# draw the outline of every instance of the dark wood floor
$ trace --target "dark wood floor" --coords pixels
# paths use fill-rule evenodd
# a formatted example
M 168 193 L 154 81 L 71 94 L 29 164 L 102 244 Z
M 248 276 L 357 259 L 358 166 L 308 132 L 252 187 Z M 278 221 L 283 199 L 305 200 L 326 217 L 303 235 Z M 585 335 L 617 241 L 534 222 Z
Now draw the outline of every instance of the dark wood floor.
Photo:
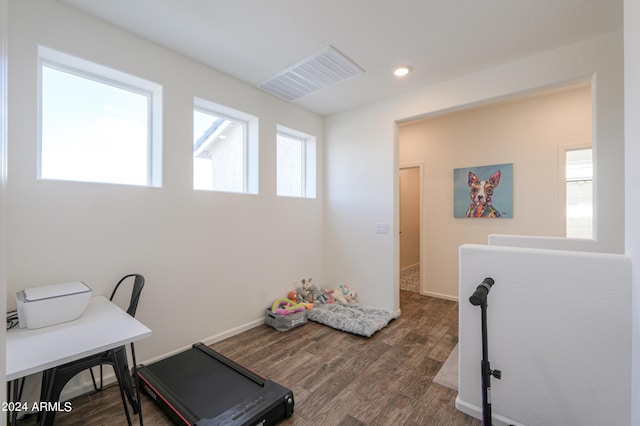
M 480 426 L 481 422 L 455 410 L 454 403 L 457 392 L 431 382 L 458 341 L 458 326 L 457 303 L 429 297 L 401 290 L 401 317 L 369 339 L 345 333 L 311 322 L 287 332 L 279 332 L 266 326 L 260 326 L 215 344 L 213 348 L 255 371 L 291 389 L 295 399 L 295 414 L 281 425 L 452 425 Z M 56 425 L 120 425 L 126 423 L 117 386 L 72 400 L 73 409 L 72 413 L 61 413 L 56 416 Z M 147 396 L 143 396 L 143 409 L 145 424 L 155 426 L 173 424 Z M 31 418 L 18 423 L 22 425 L 35 424 L 35 419 Z

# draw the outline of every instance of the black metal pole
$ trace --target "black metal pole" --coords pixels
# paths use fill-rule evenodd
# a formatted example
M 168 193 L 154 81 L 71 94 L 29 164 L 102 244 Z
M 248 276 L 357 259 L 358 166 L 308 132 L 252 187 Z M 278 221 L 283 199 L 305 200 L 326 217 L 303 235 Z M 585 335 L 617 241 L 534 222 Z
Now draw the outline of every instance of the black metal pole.
M 490 380 L 491 374 L 490 363 L 488 360 L 488 350 L 487 327 L 486 312 L 487 306 L 486 297 L 482 299 L 481 308 L 482 345 L 482 359 L 481 363 L 482 385 L 483 395 L 482 393 L 483 407 L 483 426 L 492 426 L 491 388 Z
M 491 393 L 491 387 L 490 380 L 491 376 L 501 379 L 501 372 L 497 370 L 492 371 L 488 359 L 487 317 L 487 296 L 494 282 L 493 278 L 485 278 L 482 283 L 478 286 L 473 294 L 469 299 L 470 303 L 475 306 L 480 306 L 481 310 L 482 353 L 481 367 L 482 383 L 483 419 L 483 426 L 492 426 Z

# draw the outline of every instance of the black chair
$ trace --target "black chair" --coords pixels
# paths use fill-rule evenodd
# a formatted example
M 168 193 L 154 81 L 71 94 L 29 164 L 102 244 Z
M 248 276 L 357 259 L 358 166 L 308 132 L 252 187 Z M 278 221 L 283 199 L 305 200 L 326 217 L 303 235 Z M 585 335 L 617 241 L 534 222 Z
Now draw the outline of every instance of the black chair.
M 90 370 L 94 388 L 98 391 L 102 390 L 103 380 L 103 365 L 108 364 L 112 366 L 118 383 L 128 425 L 132 425 L 131 418 L 127 404 L 127 399 L 132 408 L 134 414 L 138 414 L 141 426 L 143 425 L 137 369 L 134 344 L 130 344 L 133 365 L 135 385 L 135 397 L 134 395 L 128 363 L 126 349 L 124 345 L 107 351 L 93 355 L 47 370 L 43 374 L 41 394 L 41 401 L 57 402 L 63 388 L 70 379 L 79 373 L 88 369 Z M 127 313 L 134 318 L 141 293 L 145 283 L 144 277 L 139 274 L 129 274 L 122 278 L 115 287 L 109 300 L 113 300 L 120 285 L 129 278 L 133 278 L 131 297 Z M 52 425 L 55 417 L 55 411 L 44 411 L 41 424 L 46 425 Z M 97 385 L 92 367 L 100 367 L 100 386 Z

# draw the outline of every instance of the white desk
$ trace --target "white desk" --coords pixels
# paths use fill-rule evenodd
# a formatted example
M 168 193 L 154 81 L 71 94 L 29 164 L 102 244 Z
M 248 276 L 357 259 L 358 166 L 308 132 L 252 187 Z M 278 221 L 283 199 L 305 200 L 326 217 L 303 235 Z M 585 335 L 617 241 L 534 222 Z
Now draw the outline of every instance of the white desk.
M 104 297 L 98 296 L 92 299 L 81 317 L 73 321 L 34 330 L 14 328 L 7 331 L 6 336 L 6 380 L 10 381 L 97 353 L 124 345 L 151 336 L 151 330 Z

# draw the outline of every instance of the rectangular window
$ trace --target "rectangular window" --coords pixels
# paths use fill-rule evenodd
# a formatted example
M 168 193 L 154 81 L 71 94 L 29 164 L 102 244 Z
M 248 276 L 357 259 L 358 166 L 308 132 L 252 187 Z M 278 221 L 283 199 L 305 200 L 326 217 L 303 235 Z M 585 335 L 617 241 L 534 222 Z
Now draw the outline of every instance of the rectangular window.
M 299 138 L 282 134 L 278 134 L 277 139 L 277 194 L 281 196 L 291 196 L 300 197 L 304 196 L 304 165 L 305 147 L 304 140 Z
M 277 196 L 285 196 L 307 198 L 315 198 L 316 194 L 316 142 L 314 137 L 302 133 L 282 126 L 278 126 L 277 131 Z
M 205 101 L 196 99 L 194 111 L 193 168 L 193 189 L 247 193 L 256 193 L 257 162 L 253 160 L 256 144 L 251 135 L 257 119 L 237 111 Z
M 67 55 L 40 48 L 40 123 L 39 154 L 39 178 L 46 179 L 152 186 L 160 186 L 160 150 L 159 135 L 154 132 L 154 103 L 159 102 L 160 92 L 159 86 Z
M 593 238 L 593 171 L 592 148 L 586 149 L 566 150 L 566 236 L 574 238 Z

